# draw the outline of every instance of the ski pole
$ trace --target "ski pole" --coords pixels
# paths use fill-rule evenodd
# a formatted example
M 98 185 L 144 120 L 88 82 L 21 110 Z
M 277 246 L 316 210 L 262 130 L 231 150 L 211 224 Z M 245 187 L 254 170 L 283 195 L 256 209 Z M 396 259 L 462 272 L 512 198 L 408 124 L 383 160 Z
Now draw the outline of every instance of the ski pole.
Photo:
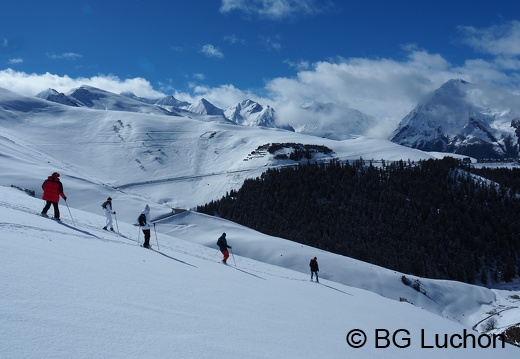
M 213 259 L 219 251 L 218 248 L 217 250 L 213 256 L 212 256 L 211 260 L 213 260 Z
M 157 234 L 155 226 L 155 222 L 154 225 L 154 229 L 156 240 L 158 250 L 160 250 L 158 241 Z
M 118 223 L 116 214 L 114 212 L 114 216 L 116 223 L 117 232 L 119 233 Z
M 231 250 L 231 252 L 235 266 L 236 268 L 236 263 L 233 252 L 232 248 L 230 248 Z
M 66 205 L 68 209 L 69 213 L 70 216 L 74 226 L 75 226 L 75 223 L 71 214 L 71 213 L 70 209 L 66 200 L 65 201 Z

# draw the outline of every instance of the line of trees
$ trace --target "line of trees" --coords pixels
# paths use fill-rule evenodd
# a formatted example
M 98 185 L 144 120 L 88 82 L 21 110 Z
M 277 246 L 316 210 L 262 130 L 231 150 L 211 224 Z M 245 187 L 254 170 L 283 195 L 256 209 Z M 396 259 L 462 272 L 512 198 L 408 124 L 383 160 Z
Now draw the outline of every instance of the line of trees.
M 259 178 L 246 180 L 241 189 L 227 193 L 223 198 L 198 207 L 197 211 L 228 219 L 270 235 L 276 236 L 406 273 L 424 277 L 449 279 L 482 284 L 511 280 L 520 273 L 520 225 L 518 219 L 520 212 L 520 201 L 517 193 L 520 188 L 519 169 L 474 169 L 468 164 L 452 158 L 440 160 L 427 160 L 416 163 L 401 161 L 388 163 L 384 161 L 378 166 L 362 160 L 343 163 L 336 160 L 326 164 L 310 163 L 289 168 L 269 169 Z

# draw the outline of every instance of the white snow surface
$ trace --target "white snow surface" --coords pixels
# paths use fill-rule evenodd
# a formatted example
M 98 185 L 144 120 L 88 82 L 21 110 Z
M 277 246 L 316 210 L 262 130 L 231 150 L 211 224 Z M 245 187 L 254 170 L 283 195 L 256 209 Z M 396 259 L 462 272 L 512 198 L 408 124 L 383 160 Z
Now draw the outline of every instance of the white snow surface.
M 268 154 L 252 154 L 259 145 L 276 142 L 291 142 L 326 145 L 333 150 L 335 159 L 414 160 L 439 156 L 402 147 L 388 141 L 357 137 L 343 141 L 334 141 L 280 130 L 238 126 L 188 118 L 68 107 L 0 89 L 0 228 L 0 358 L 417 358 L 466 358 L 517 358 L 520 349 L 497 342 L 497 348 L 435 348 L 435 338 L 470 333 L 478 337 L 489 317 L 496 319 L 498 330 L 520 322 L 519 288 L 492 289 L 451 281 L 432 280 L 405 275 L 412 280 L 419 279 L 425 295 L 401 283 L 401 273 L 270 236 L 225 220 L 193 212 L 189 208 L 217 199 L 233 188 L 238 189 L 245 178 L 260 175 L 267 167 L 285 165 Z M 54 171 L 60 172 L 68 200 L 60 203 L 62 224 L 39 216 L 43 204 L 40 185 Z M 134 221 L 146 203 L 156 224 L 152 237 L 153 251 L 137 246 L 144 239 Z M 110 195 L 114 200 L 117 233 L 103 231 L 105 221 L 100 204 Z M 220 263 L 221 255 L 214 242 L 225 231 L 233 251 L 227 266 Z M 360 349 L 350 347 L 345 338 L 354 329 L 364 329 L 368 342 Z M 404 349 L 392 344 L 383 349 L 386 340 L 376 340 L 376 333 L 397 331 L 397 344 L 404 345 L 406 336 L 411 341 Z M 308 261 L 316 255 L 320 264 L 320 284 L 309 282 Z M 35 199 L 10 185 L 37 191 Z

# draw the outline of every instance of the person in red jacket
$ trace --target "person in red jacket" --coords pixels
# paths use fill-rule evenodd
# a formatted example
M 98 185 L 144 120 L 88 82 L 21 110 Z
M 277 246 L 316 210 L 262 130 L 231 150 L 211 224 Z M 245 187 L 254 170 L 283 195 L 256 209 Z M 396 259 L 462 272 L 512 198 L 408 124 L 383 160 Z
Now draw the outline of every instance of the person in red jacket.
M 55 172 L 45 180 L 42 185 L 43 192 L 42 199 L 46 201 L 46 204 L 41 213 L 41 215 L 48 218 L 47 212 L 52 204 L 54 209 L 54 220 L 60 220 L 60 213 L 58 205 L 60 195 L 66 202 L 67 197 L 65 195 L 63 190 L 63 186 L 59 178 L 61 174 Z

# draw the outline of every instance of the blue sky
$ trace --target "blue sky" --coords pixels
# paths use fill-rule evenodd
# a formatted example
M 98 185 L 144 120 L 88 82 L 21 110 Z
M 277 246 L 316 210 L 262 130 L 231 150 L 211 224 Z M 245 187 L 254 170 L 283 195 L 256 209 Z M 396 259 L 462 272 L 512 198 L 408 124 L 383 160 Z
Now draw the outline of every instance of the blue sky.
M 141 96 L 173 95 L 180 99 L 191 101 L 204 97 L 220 107 L 228 107 L 248 97 L 269 105 L 285 116 L 296 115 L 298 106 L 309 101 L 332 102 L 361 111 L 387 122 L 390 127 L 412 109 L 420 98 L 449 79 L 461 77 L 472 82 L 484 82 L 518 90 L 520 79 L 520 4 L 514 0 L 486 1 L 439 0 L 435 1 L 331 0 L 193 0 L 182 1 L 134 0 L 36 1 L 3 0 L 0 15 L 0 86 L 27 95 L 33 95 L 50 87 L 62 92 L 86 84 L 116 92 L 131 91 Z

